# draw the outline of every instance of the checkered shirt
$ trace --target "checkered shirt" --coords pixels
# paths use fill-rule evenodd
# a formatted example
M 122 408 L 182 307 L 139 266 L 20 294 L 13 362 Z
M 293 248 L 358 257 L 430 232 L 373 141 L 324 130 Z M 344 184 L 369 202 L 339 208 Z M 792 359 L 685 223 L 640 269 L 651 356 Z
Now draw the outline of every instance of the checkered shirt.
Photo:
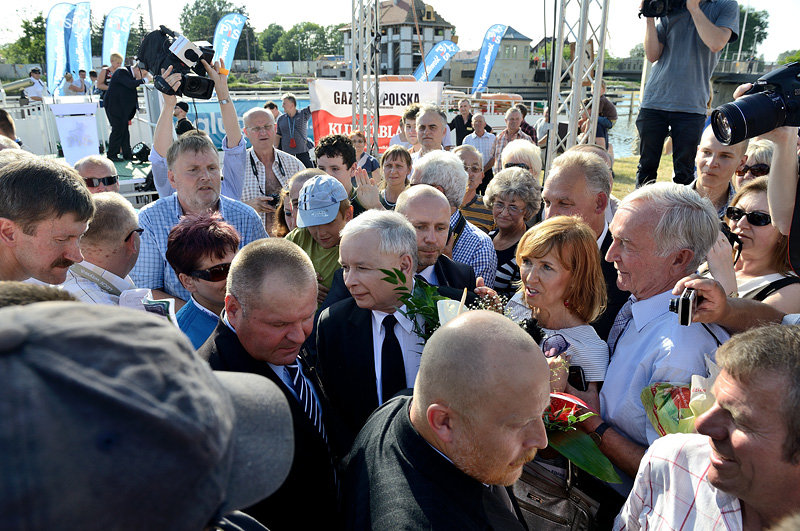
M 236 155 L 244 158 L 244 180 L 239 185 L 241 192 L 241 201 L 247 201 L 253 198 L 276 192 L 266 189 L 266 170 L 264 165 L 250 148 L 240 155 Z M 302 162 L 294 156 L 274 148 L 275 158 L 272 165 L 272 170 L 282 188 L 288 191 L 288 180 L 296 173 L 306 169 Z M 257 175 L 253 175 L 253 166 L 250 162 L 251 155 L 257 171 Z M 265 213 L 259 213 L 263 223 L 267 223 Z M 232 155 L 226 155 L 226 159 Z
M 710 453 L 709 438 L 699 434 L 673 434 L 660 438 L 651 445 L 641 462 L 633 488 L 623 508 L 615 520 L 613 530 L 618 531 L 632 531 L 641 529 L 679 531 L 699 530 L 718 531 L 739 531 L 743 529 L 741 505 L 738 498 L 717 489 L 709 483 L 707 476 L 710 466 Z
M 502 152 L 508 143 L 514 140 L 521 139 L 527 140 L 532 142 L 532 138 L 520 130 L 519 129 L 515 135 L 509 135 L 506 129 L 497 135 L 497 136 L 494 146 L 493 154 L 495 158 L 495 163 L 493 169 L 495 175 L 502 170 L 501 157 Z
M 183 212 L 176 193 L 146 205 L 139 213 L 139 226 L 145 230 L 141 235 L 141 244 L 138 260 L 130 275 L 136 285 L 143 288 L 160 289 L 175 297 L 188 301 L 190 294 L 181 284 L 176 274 L 167 261 L 165 257 L 169 232 L 181 219 Z M 220 195 L 219 214 L 239 232 L 241 239 L 240 248 L 253 241 L 268 237 L 260 218 L 251 206 Z
M 467 221 L 464 228 L 453 248 L 452 260 L 470 265 L 474 269 L 476 277 L 483 277 L 486 287 L 493 287 L 497 268 L 497 256 L 492 241 L 488 235 Z M 460 211 L 456 211 L 450 218 L 450 229 L 454 230 L 459 219 L 462 215 Z
M 496 139 L 496 135 L 492 133 L 486 132 L 482 136 L 478 136 L 474 133 L 469 134 L 464 138 L 463 143 L 474 147 L 481 153 L 483 166 L 485 166 L 493 156 L 494 152 L 494 144 Z

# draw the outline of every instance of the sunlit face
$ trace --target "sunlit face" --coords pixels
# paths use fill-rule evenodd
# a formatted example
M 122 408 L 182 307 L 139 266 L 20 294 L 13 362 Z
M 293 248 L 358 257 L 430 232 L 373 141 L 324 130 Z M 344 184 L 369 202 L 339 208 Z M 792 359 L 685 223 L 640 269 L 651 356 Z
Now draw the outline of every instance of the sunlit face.
M 309 284 L 306 290 L 299 292 L 276 279 L 272 281 L 268 278 L 263 289 L 264 297 L 253 298 L 256 303 L 253 307 L 244 309 L 234 296 L 228 295 L 225 300 L 226 314 L 245 350 L 255 359 L 278 365 L 286 365 L 294 363 L 303 344 L 312 331 L 314 318 L 317 307 L 317 289 L 315 283 Z
M 716 379 L 714 386 L 715 405 L 696 420 L 697 432 L 709 436 L 711 449 L 708 479 L 711 484 L 727 494 L 735 496 L 748 504 L 761 507 L 768 506 L 778 493 L 796 491 L 800 475 L 800 465 L 787 462 L 784 456 L 783 446 L 787 438 L 786 418 L 775 398 L 787 392 L 789 386 L 786 376 L 772 372 L 763 371 L 745 383 L 738 380 L 723 370 Z
M 293 205 L 289 196 L 284 199 L 284 219 L 289 231 L 296 229 L 296 220 L 294 215 L 295 209 L 295 205 Z
M 432 150 L 440 149 L 446 132 L 442 118 L 437 112 L 429 111 L 419 115 L 416 122 L 417 134 L 420 143 L 425 149 Z
M 470 151 L 465 149 L 460 151 L 458 154 L 464 164 L 464 167 L 468 175 L 468 183 L 467 194 L 474 193 L 483 181 L 484 176 L 481 157 Z
M 404 130 L 407 139 L 409 143 L 413 145 L 417 145 L 419 143 L 416 128 L 416 118 L 410 118 L 405 120 Z
M 357 167 L 356 163 L 349 167 L 346 166 L 341 155 L 337 155 L 333 157 L 324 155 L 317 158 L 317 167 L 329 175 L 337 179 L 344 187 L 348 194 L 352 189 L 352 178 Z
M 564 267 L 555 249 L 551 249 L 547 254 L 540 258 L 529 255 L 522 256 L 519 264 L 523 290 L 523 295 L 526 302 L 531 308 L 553 309 L 559 306 L 563 306 L 566 292 L 572 277 L 572 273 Z
M 199 304 L 207 308 L 219 307 L 224 304 L 226 289 L 226 278 L 216 282 L 204 280 L 197 278 L 191 277 L 187 280 L 190 286 L 186 286 Z M 223 264 L 230 264 L 237 253 L 233 250 L 229 250 L 222 259 L 215 256 L 204 256 L 196 267 L 197 270 L 206 270 L 212 267 Z
M 352 143 L 356 153 L 357 158 L 361 156 L 364 151 L 366 146 L 366 142 L 364 138 L 359 135 L 353 135 L 350 139 Z
M 505 118 L 505 122 L 507 127 L 508 132 L 512 134 L 516 133 L 519 129 L 522 121 L 522 114 L 518 111 L 513 111 Z
M 352 219 L 352 215 L 350 211 L 347 214 L 337 213 L 336 218 L 332 221 L 326 224 L 306 227 L 314 240 L 324 249 L 329 249 L 340 244 L 341 239 L 340 234 L 346 223 Z
M 216 208 L 219 199 L 221 184 L 220 165 L 217 153 L 210 149 L 201 151 L 180 153 L 174 163 L 173 167 L 168 173 L 170 184 L 175 188 L 179 200 L 184 209 L 190 212 L 203 212 Z
M 535 457 L 537 450 L 547 446 L 547 437 L 541 415 L 549 401 L 549 383 L 533 369 L 516 371 L 504 379 L 503 385 L 497 385 L 491 394 L 486 394 L 472 413 L 456 412 L 458 419 L 454 433 L 454 441 L 447 453 L 457 467 L 473 478 L 490 485 L 512 485 L 520 476 L 524 465 Z
M 82 164 L 79 174 L 85 179 L 90 178 L 105 178 L 116 174 L 116 170 L 108 168 L 104 166 L 93 164 Z M 92 194 L 103 192 L 119 192 L 120 187 L 119 180 L 115 184 L 109 185 L 105 185 L 101 183 L 97 186 L 93 187 L 86 181 L 87 187 Z
M 526 207 L 524 201 L 512 195 L 502 195 L 495 199 L 492 210 L 495 223 L 498 229 L 509 230 L 524 230 Z
M 296 109 L 296 104 L 289 99 L 283 99 L 282 102 L 283 108 L 285 113 L 290 114 L 290 115 L 294 113 Z
M 450 207 L 445 199 L 434 197 L 423 196 L 410 199 L 406 204 L 402 213 L 409 220 L 416 230 L 417 238 L 417 244 L 418 272 L 436 263 L 446 246 L 449 233 Z
M 469 114 L 471 109 L 470 105 L 468 101 L 464 101 L 462 100 L 459 104 L 459 113 L 465 116 Z
M 83 256 L 80 249 L 80 239 L 87 229 L 89 222 L 78 220 L 74 214 L 68 213 L 60 217 L 56 217 L 39 222 L 36 226 L 33 235 L 25 234 L 18 225 L 13 224 L 14 234 L 13 254 L 20 268 L 26 276 L 51 284 L 62 284 L 66 279 L 67 271 L 71 265 L 83 261 Z
M 617 285 L 620 290 L 628 291 L 641 301 L 666 290 L 665 282 L 669 283 L 674 274 L 668 269 L 674 255 L 669 255 L 665 257 L 657 255 L 657 247 L 653 237 L 658 214 L 639 201 L 620 206 L 609 227 L 613 240 L 605 258 L 607 262 L 613 262 L 617 272 Z
M 729 228 L 741 239 L 742 259 L 746 261 L 750 259 L 773 255 L 781 237 L 780 233 L 771 223 L 764 226 L 755 226 L 750 223 L 746 215 L 736 221 L 728 220 Z M 753 192 L 740 197 L 737 203 L 730 205 L 747 212 L 757 212 L 769 214 L 767 194 L 762 192 Z
M 699 184 L 714 188 L 726 186 L 733 178 L 737 169 L 746 162 L 746 158 L 740 145 L 726 146 L 720 143 L 716 138 L 711 127 L 707 127 L 698 146 L 695 160 L 697 168 Z
M 545 218 L 548 219 L 559 215 L 576 216 L 591 224 L 600 216 L 604 216 L 605 209 L 602 200 L 598 200 L 598 194 L 591 191 L 587 185 L 586 178 L 581 170 L 574 168 L 554 168 L 545 182 L 542 194 L 545 206 Z
M 412 258 L 407 255 L 400 256 L 380 253 L 379 248 L 380 238 L 378 234 L 369 232 L 343 238 L 340 245 L 340 259 L 343 269 L 344 281 L 346 286 L 360 308 L 375 310 L 391 313 L 402 304 L 398 302 L 398 296 L 394 289 L 394 285 L 382 279 L 386 276 L 380 269 L 401 269 L 407 276 L 411 271 Z
M 410 173 L 411 169 L 403 158 L 398 156 L 384 161 L 383 168 L 383 177 L 386 182 L 386 187 L 394 189 L 404 187 Z
M 483 136 L 485 133 L 485 129 L 486 123 L 484 118 L 482 115 L 473 117 L 472 123 L 474 130 L 477 136 Z
M 258 152 L 265 147 L 272 146 L 274 142 L 274 138 L 276 131 L 276 125 L 272 114 L 268 112 L 256 112 L 249 115 L 245 124 L 244 133 Z

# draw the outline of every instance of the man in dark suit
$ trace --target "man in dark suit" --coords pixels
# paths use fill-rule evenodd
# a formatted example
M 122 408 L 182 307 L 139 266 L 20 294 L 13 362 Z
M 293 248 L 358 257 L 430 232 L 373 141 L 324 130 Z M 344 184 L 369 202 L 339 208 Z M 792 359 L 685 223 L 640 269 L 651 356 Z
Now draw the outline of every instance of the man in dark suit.
M 628 299 L 630 294 L 619 289 L 616 282 L 617 273 L 613 263 L 606 261 L 605 256 L 612 242 L 612 237 L 605 219 L 605 212 L 611 188 L 611 177 L 610 170 L 603 159 L 594 153 L 583 151 L 568 151 L 553 160 L 549 176 L 545 182 L 542 194 L 545 205 L 545 219 L 560 215 L 578 216 L 592 228 L 598 239 L 599 257 L 607 289 L 607 305 L 600 317 L 591 324 L 601 339 L 606 340 L 617 314 Z
M 414 278 L 417 256 L 417 240 L 413 226 L 400 213 L 368 211 L 347 224 L 343 230 L 340 246 L 340 259 L 343 266 L 345 284 L 351 296 L 330 306 L 320 314 L 317 330 L 317 365 L 320 379 L 333 408 L 338 412 L 342 425 L 341 439 L 336 441 L 336 452 L 347 452 L 354 438 L 372 411 L 399 391 L 413 386 L 419 365 L 423 342 L 414 329 L 422 323 L 407 316 L 396 287 L 412 290 L 415 282 L 425 282 Z M 405 278 L 398 286 L 386 281 L 383 270 L 398 270 Z
M 311 328 L 316 307 L 316 275 L 311 261 L 299 247 L 283 239 L 262 239 L 245 246 L 234 259 L 229 272 L 224 314 L 213 333 L 197 352 L 216 370 L 255 373 L 266 377 L 277 384 L 288 400 L 293 418 L 295 446 L 294 461 L 285 483 L 272 495 L 245 511 L 273 531 L 300 529 L 337 529 L 340 525 L 337 510 L 337 495 L 332 458 L 327 441 L 326 422 L 329 418 L 323 394 L 315 385 L 310 369 L 298 354 Z M 309 510 L 309 494 L 313 490 L 313 510 Z
M 109 87 L 104 99 L 104 106 L 111 128 L 111 132 L 109 138 L 107 156 L 114 161 L 121 151 L 124 160 L 132 160 L 132 153 L 130 143 L 129 121 L 133 119 L 138 108 L 138 99 L 137 90 L 138 86 L 145 83 L 144 71 L 137 66 L 126 66 L 117 69 L 112 76 L 108 85 Z
M 531 337 L 509 319 L 494 312 L 474 311 L 460 316 L 437 330 L 427 342 L 412 397 L 396 397 L 377 410 L 360 432 L 345 463 L 343 490 L 347 529 L 396 529 L 527 530 L 513 493 L 507 488 L 520 477 L 523 465 L 534 458 L 537 450 L 548 445 L 541 414 L 549 402 L 549 370 L 541 351 Z

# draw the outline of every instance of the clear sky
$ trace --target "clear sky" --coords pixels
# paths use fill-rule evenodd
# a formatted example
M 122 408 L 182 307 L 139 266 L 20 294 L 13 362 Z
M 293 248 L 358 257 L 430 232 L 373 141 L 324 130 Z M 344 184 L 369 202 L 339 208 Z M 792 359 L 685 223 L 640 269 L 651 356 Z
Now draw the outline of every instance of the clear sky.
M 431 0 L 430 4 L 438 13 L 455 26 L 461 49 L 479 49 L 486 29 L 492 24 L 499 23 L 510 25 L 537 43 L 545 34 L 551 35 L 553 24 L 552 10 L 555 0 L 535 0 L 531 1 L 509 0 Z M 294 0 L 287 2 L 256 0 L 231 0 L 235 4 L 244 4 L 250 14 L 252 26 L 259 32 L 271 23 L 278 23 L 286 29 L 299 22 L 308 21 L 324 25 L 351 21 L 351 2 L 347 0 Z M 800 48 L 800 41 L 794 37 L 800 12 L 800 0 L 749 0 L 751 8 L 758 10 L 766 10 L 770 13 L 768 36 L 757 51 L 768 61 L 775 60 L 782 51 Z M 632 47 L 643 40 L 645 23 L 637 17 L 640 0 L 610 0 L 608 48 L 613 57 L 626 57 Z M 0 44 L 16 40 L 21 34 L 20 17 L 31 18 L 41 11 L 46 12 L 57 2 L 50 0 L 28 0 L 12 14 L 8 5 L 0 24 Z M 188 2 L 151 0 L 155 25 L 164 24 L 177 30 L 180 11 Z M 114 5 L 125 5 L 141 9 L 147 23 L 149 18 L 147 2 L 92 0 L 93 16 L 97 19 L 106 14 Z M 747 0 L 741 0 L 742 5 L 748 5 Z

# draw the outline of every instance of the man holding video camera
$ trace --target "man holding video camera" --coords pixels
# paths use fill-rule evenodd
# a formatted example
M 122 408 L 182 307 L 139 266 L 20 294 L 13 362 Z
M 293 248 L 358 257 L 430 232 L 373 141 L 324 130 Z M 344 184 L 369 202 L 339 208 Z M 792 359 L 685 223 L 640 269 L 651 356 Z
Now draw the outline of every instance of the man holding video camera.
M 673 142 L 674 181 L 680 184 L 690 184 L 694 178 L 694 159 L 701 136 L 709 97 L 709 81 L 724 46 L 738 38 L 739 28 L 739 10 L 736 0 L 687 0 L 685 9 L 677 7 L 661 13 L 657 24 L 650 4 L 657 4 L 651 0 L 644 0 L 641 6 L 642 12 L 646 17 L 645 51 L 648 61 L 655 63 L 646 85 L 637 122 L 640 157 L 637 173 L 637 187 L 655 181 L 665 138 L 670 135 Z M 668 6 L 681 3 L 672 1 L 664 3 Z

